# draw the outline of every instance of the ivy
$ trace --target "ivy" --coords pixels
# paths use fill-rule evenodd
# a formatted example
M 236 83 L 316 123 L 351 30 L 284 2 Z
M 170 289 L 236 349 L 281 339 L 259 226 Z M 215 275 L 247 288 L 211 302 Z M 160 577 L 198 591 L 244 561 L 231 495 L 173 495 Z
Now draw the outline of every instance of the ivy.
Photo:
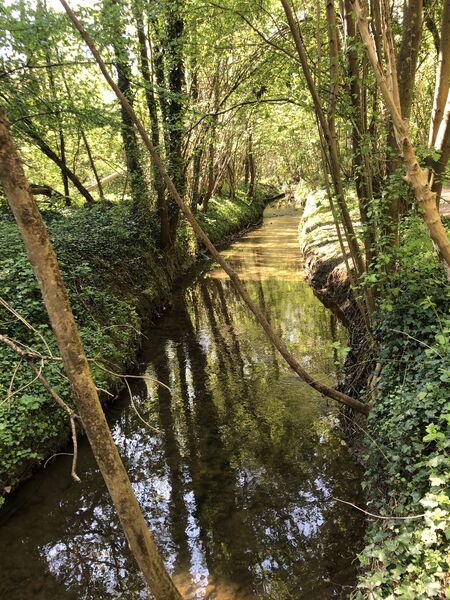
M 449 460 L 450 432 L 450 402 L 448 393 L 450 378 L 450 328 L 448 287 L 432 252 L 431 246 L 423 227 L 416 219 L 407 219 L 403 228 L 404 245 L 399 255 L 399 272 L 392 280 L 392 289 L 379 316 L 377 334 L 382 370 L 378 386 L 376 405 L 369 416 L 365 479 L 363 483 L 370 503 L 370 511 L 385 515 L 424 515 L 418 519 L 374 521 L 368 529 L 365 548 L 359 557 L 365 573 L 360 579 L 354 598 L 391 599 L 397 598 L 416 600 L 428 598 L 450 597 L 448 576 L 450 561 L 448 546 L 450 539 L 450 473 Z

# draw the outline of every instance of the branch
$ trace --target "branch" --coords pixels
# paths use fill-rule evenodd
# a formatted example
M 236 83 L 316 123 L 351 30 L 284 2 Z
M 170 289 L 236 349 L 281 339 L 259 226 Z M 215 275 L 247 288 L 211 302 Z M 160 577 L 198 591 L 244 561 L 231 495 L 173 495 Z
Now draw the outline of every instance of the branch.
M 287 103 L 292 104 L 297 106 L 301 106 L 300 104 L 292 99 L 288 98 L 271 98 L 267 99 L 260 99 L 244 101 L 236 104 L 228 108 L 217 111 L 204 114 L 200 119 L 189 128 L 188 133 L 190 132 L 206 119 L 219 116 L 246 106 L 254 105 L 258 105 L 264 103 L 274 104 L 279 103 Z
M 77 434 L 75 420 L 78 420 L 81 424 L 81 419 L 64 401 L 55 391 L 42 373 L 36 366 L 34 362 L 35 358 L 47 358 L 37 353 L 29 352 L 24 351 L 16 342 L 4 335 L 0 333 L 0 342 L 6 345 L 22 359 L 26 361 L 44 388 L 48 391 L 52 398 L 66 413 L 69 417 L 72 436 L 73 448 L 73 455 L 71 471 L 72 479 L 77 482 L 81 481 L 76 472 L 78 451 L 77 440 Z
M 385 520 L 410 520 L 423 518 L 426 516 L 425 513 L 416 515 L 406 516 L 387 516 L 375 514 L 367 511 L 350 502 L 340 499 L 336 497 L 332 497 L 332 499 L 342 503 L 348 505 L 369 516 L 376 519 Z

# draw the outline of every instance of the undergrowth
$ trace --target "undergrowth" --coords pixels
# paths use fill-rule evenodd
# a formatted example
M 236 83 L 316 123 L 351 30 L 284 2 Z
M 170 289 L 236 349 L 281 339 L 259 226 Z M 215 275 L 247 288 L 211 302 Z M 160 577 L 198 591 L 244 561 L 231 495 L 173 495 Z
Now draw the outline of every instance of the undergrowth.
M 196 245 L 186 227 L 181 226 L 177 244 L 171 254 L 162 256 L 156 247 L 157 231 L 155 225 L 143 230 L 127 203 L 111 205 L 99 204 L 91 208 L 73 209 L 58 213 L 45 213 L 45 220 L 61 266 L 75 316 L 97 386 L 102 391 L 114 389 L 117 379 L 103 369 L 120 373 L 132 362 L 138 347 L 143 318 L 152 318 L 156 310 L 169 298 L 174 279 L 196 259 Z M 39 382 L 34 381 L 29 367 L 4 345 L 0 346 L 0 506 L 5 494 L 11 491 L 39 462 L 66 442 L 68 435 L 68 424 L 65 413 L 55 405 Z M 0 213 L 0 286 L 2 298 L 27 320 L 28 326 L 0 305 L 0 329 L 2 333 L 44 355 L 58 354 L 38 285 L 25 254 L 17 228 L 9 212 L 4 208 Z M 258 220 L 263 212 L 264 198 L 271 192 L 260 188 L 257 198 L 250 202 L 242 190 L 234 201 L 224 198 L 212 198 L 207 215 L 201 215 L 202 224 L 215 244 Z M 61 397 L 70 404 L 69 386 L 58 361 L 46 360 L 42 365 L 42 372 Z
M 450 350 L 449 287 L 422 223 L 418 219 L 412 218 L 405 223 L 403 234 L 404 243 L 399 255 L 399 272 L 392 281 L 389 295 L 383 303 L 377 330 L 380 362 L 382 369 L 377 388 L 376 403 L 369 416 L 365 478 L 363 484 L 366 489 L 369 511 L 384 516 L 419 516 L 413 519 L 373 519 L 366 535 L 366 545 L 359 558 L 364 570 L 354 598 L 418 600 L 428 598 L 450 598 L 449 578 L 450 506 L 450 467 L 448 454 L 450 443 Z

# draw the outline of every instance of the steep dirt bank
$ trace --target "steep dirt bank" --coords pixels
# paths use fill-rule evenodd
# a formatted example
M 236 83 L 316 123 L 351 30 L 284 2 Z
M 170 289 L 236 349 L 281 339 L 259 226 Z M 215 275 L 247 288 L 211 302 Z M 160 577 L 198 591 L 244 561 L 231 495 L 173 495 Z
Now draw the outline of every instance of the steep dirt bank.
M 326 307 L 330 309 L 348 331 L 350 351 L 347 356 L 344 372 L 344 378 L 338 387 L 349 394 L 357 396 L 366 385 L 373 366 L 370 355 L 370 346 L 365 337 L 365 329 L 352 292 L 345 262 L 331 212 L 327 201 L 320 192 L 308 194 L 299 229 L 300 246 L 304 261 L 307 280 L 316 295 Z

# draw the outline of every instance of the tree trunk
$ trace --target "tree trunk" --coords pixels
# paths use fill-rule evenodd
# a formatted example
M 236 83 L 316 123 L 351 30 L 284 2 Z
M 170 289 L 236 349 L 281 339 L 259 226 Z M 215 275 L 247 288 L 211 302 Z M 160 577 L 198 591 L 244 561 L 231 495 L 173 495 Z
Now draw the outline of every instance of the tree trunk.
M 363 114 L 360 71 L 356 46 L 356 29 L 350 0 L 344 0 L 344 7 L 347 32 L 347 56 L 349 77 L 350 97 L 352 108 L 352 153 L 353 170 L 358 198 L 361 220 L 366 229 L 364 237 L 366 260 L 366 264 L 370 265 L 374 257 L 376 237 L 374 226 L 369 217 L 369 207 L 372 200 L 372 188 L 370 160 L 365 146 L 367 142 L 366 118 Z
M 409 119 L 411 110 L 419 50 L 422 31 L 423 7 L 423 0 L 405 0 L 404 5 L 402 32 L 402 38 L 397 60 L 397 72 L 398 84 L 401 112 L 403 119 Z
M 30 120 L 28 118 L 22 122 L 26 124 L 23 130 L 37 145 L 45 155 L 57 165 L 67 176 L 76 188 L 88 203 L 94 203 L 94 199 L 75 174 L 48 145 L 45 141 L 36 131 Z
M 156 100 L 153 87 L 153 82 L 147 48 L 147 43 L 141 11 L 137 3 L 135 1 L 134 8 L 140 56 L 140 64 L 141 72 L 145 87 L 145 94 L 147 106 L 149 112 L 152 141 L 153 145 L 159 149 L 160 145 L 160 136 Z M 158 171 L 153 164 L 153 184 L 156 195 L 160 226 L 159 247 L 164 249 L 170 246 L 170 235 L 167 202 L 164 183 Z
M 339 208 L 347 242 L 352 258 L 357 276 L 359 276 L 364 272 L 365 268 L 358 245 L 354 228 L 345 199 L 344 190 L 341 177 L 341 171 L 338 151 L 336 140 L 333 136 L 328 124 L 317 89 L 314 83 L 308 64 L 306 52 L 298 27 L 288 0 L 280 0 L 285 12 L 306 81 L 310 92 L 320 125 L 326 142 L 329 155 L 331 174 L 337 202 Z
M 430 123 L 429 146 L 434 147 L 440 124 L 444 114 L 450 82 L 450 0 L 444 0 L 441 25 L 440 45 L 439 50 L 434 99 L 431 122 Z
M 173 0 L 166 5 L 167 39 L 167 49 L 168 85 L 170 93 L 168 105 L 168 142 L 167 157 L 169 173 L 179 193 L 183 198 L 185 191 L 185 173 L 183 153 L 184 123 L 184 101 L 182 97 L 184 84 L 184 64 L 182 40 L 184 28 L 184 24 L 181 12 L 184 0 Z M 175 242 L 179 216 L 179 209 L 176 203 L 170 198 L 168 207 L 170 232 L 172 245 Z
M 250 133 L 248 141 L 248 153 L 247 157 L 248 163 L 248 198 L 253 199 L 255 194 L 256 174 L 256 168 L 254 156 L 253 145 L 253 137 L 251 131 Z
M 150 212 L 150 201 L 142 167 L 139 158 L 139 149 L 136 135 L 134 130 L 133 123 L 128 114 L 121 105 L 121 128 L 125 154 L 134 212 L 145 222 L 148 220 Z M 118 14 L 113 16 L 115 20 L 111 32 L 116 64 L 118 86 L 129 102 L 133 105 L 133 95 L 131 83 L 131 70 L 127 47 L 124 37 L 124 26 L 119 9 Z M 113 9 L 121 8 L 117 0 L 109 0 Z
M 19 158 L 11 137 L 5 115 L 0 111 L 0 179 L 20 230 L 29 258 L 37 278 L 61 355 L 66 373 L 71 385 L 73 398 L 97 462 L 110 494 L 131 549 L 152 591 L 158 600 L 182 600 L 180 595 L 167 572 L 153 540 L 133 491 L 132 487 L 114 442 L 101 406 L 75 322 L 55 253 L 50 242 L 45 225 L 33 199 Z
M 368 28 L 367 20 L 362 10 L 358 0 L 351 0 L 357 16 L 358 28 L 372 66 L 377 83 L 392 119 L 400 149 L 406 169 L 406 179 L 414 191 L 417 203 L 432 240 L 448 277 L 450 281 L 450 241 L 442 222 L 436 204 L 436 195 L 430 188 L 428 177 L 428 171 L 421 168 L 417 160 L 414 148 L 410 139 L 409 129 L 402 117 L 400 103 L 391 92 L 384 73 L 378 61 L 374 44 Z

